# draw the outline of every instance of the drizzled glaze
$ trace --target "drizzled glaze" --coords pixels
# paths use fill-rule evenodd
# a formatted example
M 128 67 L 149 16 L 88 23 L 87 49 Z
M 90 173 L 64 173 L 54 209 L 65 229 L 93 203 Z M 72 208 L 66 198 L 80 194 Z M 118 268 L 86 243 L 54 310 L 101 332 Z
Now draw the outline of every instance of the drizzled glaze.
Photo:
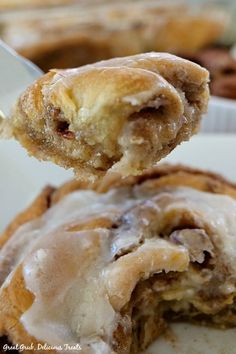
M 6 268 L 4 273 L 11 273 L 2 285 L 6 287 L 18 263 L 23 261 L 23 275 L 26 286 L 34 295 L 34 302 L 21 318 L 21 322 L 29 334 L 41 341 L 52 345 L 81 343 L 82 353 L 111 353 L 113 331 L 121 320 L 119 310 L 128 302 L 135 284 L 141 279 L 163 270 L 167 271 L 171 270 L 182 271 L 187 269 L 189 261 L 188 252 L 185 248 L 160 239 L 158 235 L 165 226 L 166 219 L 172 228 L 177 227 L 183 212 L 191 214 L 199 227 L 208 226 L 216 243 L 221 247 L 226 262 L 236 271 L 236 202 L 230 197 L 197 191 L 190 188 L 169 188 L 157 193 L 141 185 L 132 189 L 128 187 L 112 190 L 104 194 L 98 194 L 92 191 L 80 191 L 72 193 L 52 208 L 39 219 L 21 227 L 3 248 L 0 252 L 1 262 L 14 255 L 15 262 Z M 118 223 L 118 228 L 109 230 L 104 228 L 82 231 L 68 231 L 72 227 L 93 219 L 99 215 Z M 117 283 L 121 295 L 117 297 Z M 133 284 L 128 280 L 131 275 Z M 157 257 L 163 260 L 157 263 Z M 115 261 L 116 254 L 120 257 Z

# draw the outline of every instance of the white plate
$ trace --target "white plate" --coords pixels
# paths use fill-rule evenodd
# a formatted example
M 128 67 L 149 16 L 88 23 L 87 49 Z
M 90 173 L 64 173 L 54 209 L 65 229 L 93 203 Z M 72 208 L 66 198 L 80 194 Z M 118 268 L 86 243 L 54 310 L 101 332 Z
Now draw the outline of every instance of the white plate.
M 164 336 L 159 338 L 144 354 L 236 354 L 236 329 L 219 330 L 211 328 L 196 326 L 184 323 L 180 324 L 176 324 L 170 327 L 173 333 L 174 340 L 166 339 Z
M 71 171 L 66 171 L 49 163 L 40 163 L 36 159 L 28 157 L 24 150 L 15 141 L 0 141 L 0 229 L 1 231 L 16 213 L 24 208 L 41 189 L 46 184 L 51 184 L 58 185 L 64 181 L 72 177 Z M 190 142 L 183 143 L 172 152 L 165 160 L 169 162 L 187 164 L 191 166 L 211 170 L 223 174 L 233 181 L 236 181 L 236 162 L 235 158 L 236 144 L 236 135 L 199 135 L 192 138 Z M 177 324 L 173 326 L 173 330 L 176 335 L 176 340 L 172 342 L 161 337 L 151 348 L 147 350 L 146 354 L 236 354 L 236 329 L 228 330 L 224 331 L 183 324 Z
M 28 156 L 24 149 L 15 141 L 0 140 L 0 232 L 16 213 L 22 210 L 39 192 L 47 184 L 59 185 L 73 176 L 72 172 L 63 169 L 50 163 L 44 162 L 40 162 L 34 158 Z

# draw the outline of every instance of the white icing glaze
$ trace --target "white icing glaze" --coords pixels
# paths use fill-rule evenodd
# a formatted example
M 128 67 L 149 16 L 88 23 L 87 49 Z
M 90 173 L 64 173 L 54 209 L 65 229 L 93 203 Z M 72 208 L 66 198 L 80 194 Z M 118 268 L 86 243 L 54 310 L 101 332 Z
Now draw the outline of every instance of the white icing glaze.
M 92 191 L 80 191 L 72 193 L 52 208 L 39 219 L 21 227 L 6 244 L 0 252 L 0 262 L 13 255 L 16 260 L 9 268 L 8 272 L 13 268 L 12 275 L 17 264 L 23 260 L 23 273 L 26 286 L 35 296 L 32 306 L 23 314 L 21 321 L 28 332 L 39 340 L 53 345 L 81 343 L 83 353 L 111 353 L 110 344 L 113 332 L 120 318 L 115 311 L 109 298 L 106 286 L 107 269 L 115 268 L 113 256 L 120 252 L 128 251 L 133 247 L 141 252 L 140 242 L 150 244 L 145 238 L 152 238 L 153 248 L 157 247 L 159 241 L 158 232 L 168 214 L 177 211 L 176 217 L 171 220 L 173 227 L 178 224 L 181 213 L 187 212 L 192 214 L 202 226 L 207 225 L 213 234 L 215 241 L 221 248 L 225 254 L 225 260 L 236 272 L 236 201 L 227 196 L 210 194 L 187 188 L 168 188 L 157 193 L 146 184 L 132 188 L 128 187 L 112 190 L 104 194 L 98 194 Z M 115 221 L 126 211 L 126 219 L 122 221 L 121 227 L 112 231 L 101 229 L 82 231 L 67 231 L 72 227 L 95 217 L 102 216 Z M 161 270 L 149 265 L 149 269 L 142 269 L 146 277 Z M 178 251 L 186 256 L 187 251 L 181 247 L 172 245 L 173 250 Z M 230 284 L 226 288 L 227 293 L 235 290 Z M 156 234 L 147 232 L 155 225 Z M 9 281 L 9 276 L 3 285 L 7 285 Z M 145 214 L 145 210 L 150 210 L 151 214 Z M 162 248 L 166 241 L 160 243 Z
M 151 102 L 145 105 L 145 107 L 152 107 L 157 109 L 162 105 L 166 104 L 166 100 L 164 98 L 158 97 L 152 101 L 150 101 L 150 91 L 142 91 L 130 96 L 126 96 L 122 99 L 124 103 L 125 102 L 129 103 L 133 106 L 140 106 L 145 103 L 149 101 Z M 159 85 L 161 85 L 160 82 Z
M 85 222 L 89 219 L 96 217 L 96 215 L 114 218 L 123 210 L 127 209 L 136 203 L 135 199 L 129 198 L 129 193 L 128 189 L 123 189 L 123 193 L 119 193 L 112 191 L 106 194 L 97 194 L 91 191 L 82 191 L 72 194 L 68 197 L 64 198 L 60 203 L 52 208 L 42 217 L 34 221 L 21 226 L 0 251 L 0 285 L 9 273 L 23 258 L 29 251 L 31 246 L 41 235 L 45 235 L 62 227 L 77 224 L 81 221 Z
M 229 196 L 207 193 L 188 188 L 178 188 L 172 191 L 173 202 L 167 206 L 165 212 L 169 212 L 172 210 L 186 210 L 196 216 L 201 222 L 209 227 L 214 234 L 214 238 L 219 247 L 225 254 L 225 260 L 236 272 L 236 201 Z
M 40 241 L 40 245 L 24 260 L 24 278 L 28 288 L 36 297 L 32 307 L 22 316 L 21 320 L 28 332 L 52 345 L 76 344 L 80 338 L 81 349 L 85 349 L 88 343 L 98 337 L 98 342 L 102 342 L 101 337 L 110 338 L 114 329 L 115 320 L 117 316 L 108 299 L 100 275 L 100 270 L 105 267 L 108 262 L 109 251 L 107 239 L 110 233 L 104 229 L 98 231 L 70 232 L 62 232 L 54 233 Z
M 24 225 L 19 228 L 11 238 L 4 246 L 0 251 L 0 286 L 4 282 L 5 287 L 9 283 L 11 276 L 7 277 L 10 273 L 15 267 L 23 258 L 26 253 L 30 250 L 30 246 L 33 241 L 37 239 L 40 234 L 39 232 L 41 225 L 40 219 Z

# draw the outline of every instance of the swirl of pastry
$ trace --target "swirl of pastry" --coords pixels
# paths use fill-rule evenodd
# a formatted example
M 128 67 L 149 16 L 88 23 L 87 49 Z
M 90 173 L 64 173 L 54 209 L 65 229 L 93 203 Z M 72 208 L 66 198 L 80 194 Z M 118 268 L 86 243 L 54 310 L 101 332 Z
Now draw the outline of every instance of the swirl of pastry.
M 166 320 L 181 319 L 220 326 L 235 326 L 236 286 L 236 200 L 236 186 L 215 175 L 179 166 L 160 166 L 144 175 L 122 179 L 99 182 L 90 189 L 84 189 L 80 181 L 73 181 L 56 190 L 45 190 L 29 209 L 13 222 L 12 226 L 0 238 L 2 246 L 0 250 L 0 335 L 6 335 L 12 342 L 34 347 L 26 352 L 33 353 L 35 348 L 43 348 L 36 352 L 56 352 L 58 347 L 64 349 L 67 344 L 86 354 L 134 354 L 142 351 L 166 329 Z M 43 200 L 47 200 L 47 212 Z
M 11 129 L 13 135 L 33 155 L 42 160 L 51 160 L 56 163 L 67 168 L 73 168 L 76 174 L 82 179 L 88 178 L 92 180 L 104 175 L 108 171 L 117 172 L 123 176 L 140 174 L 144 170 L 153 166 L 180 143 L 188 139 L 197 131 L 202 114 L 206 111 L 208 100 L 208 72 L 198 65 L 191 62 L 169 54 L 153 52 L 129 57 L 117 58 L 74 69 L 62 70 L 53 70 L 38 80 L 21 95 L 10 119 L 5 122 Z

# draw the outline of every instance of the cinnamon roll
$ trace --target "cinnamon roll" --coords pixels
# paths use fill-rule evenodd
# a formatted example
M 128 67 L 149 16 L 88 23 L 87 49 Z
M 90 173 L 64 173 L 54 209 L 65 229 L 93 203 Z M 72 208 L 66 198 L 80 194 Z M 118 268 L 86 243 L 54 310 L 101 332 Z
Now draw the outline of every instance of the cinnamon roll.
M 206 5 L 195 7 L 187 1 L 130 1 L 109 1 L 96 0 L 96 7 L 93 1 L 74 0 L 78 6 L 69 6 L 62 9 L 57 8 L 35 11 L 27 12 L 27 17 L 24 12 L 6 16 L 0 19 L 0 34 L 3 40 L 24 56 L 28 58 L 46 71 L 52 68 L 67 68 L 76 67 L 101 60 L 152 51 L 169 52 L 177 54 L 188 55 L 194 54 L 198 50 L 216 42 L 223 34 L 228 22 L 228 15 L 224 11 L 213 6 L 206 9 Z M 69 3 L 73 0 L 62 0 L 58 1 L 48 0 L 41 1 L 37 0 L 18 0 L 18 5 L 22 6 L 28 2 L 28 6 L 53 4 L 52 2 Z M 11 7 L 16 0 L 6 1 L 5 6 Z
M 74 69 L 62 70 L 52 70 L 34 83 L 20 97 L 10 119 L 6 119 L 5 124 L 11 131 L 13 136 L 33 155 L 42 160 L 50 160 L 66 168 L 73 168 L 79 178 L 93 180 L 104 175 L 108 172 L 116 172 L 124 176 L 140 174 L 144 170 L 153 166 L 180 143 L 190 138 L 192 134 L 197 132 L 202 115 L 206 110 L 209 95 L 208 86 L 208 72 L 198 65 L 170 54 L 153 52 L 129 57 L 117 58 Z
M 92 185 L 87 185 L 77 181 L 70 182 L 56 190 L 46 190 L 33 205 L 31 218 L 29 208 L 23 217 L 19 217 L 1 238 L 0 263 L 0 334 L 7 336 L 10 342 L 33 346 L 38 352 L 66 350 L 65 345 L 73 346 L 83 353 L 138 353 L 144 349 L 165 330 L 169 321 L 183 320 L 222 327 L 236 326 L 236 247 L 235 230 L 236 208 L 236 186 L 215 175 L 179 166 L 167 166 L 163 165 L 140 176 L 123 179 L 106 177 Z

